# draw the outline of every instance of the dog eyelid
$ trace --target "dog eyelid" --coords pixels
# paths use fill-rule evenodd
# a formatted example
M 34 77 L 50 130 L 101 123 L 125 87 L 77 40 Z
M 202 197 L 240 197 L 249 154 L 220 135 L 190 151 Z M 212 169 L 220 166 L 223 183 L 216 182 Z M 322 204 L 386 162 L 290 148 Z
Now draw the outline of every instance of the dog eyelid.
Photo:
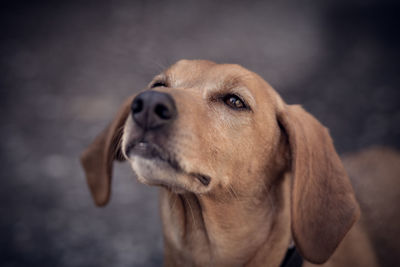
M 153 83 L 150 87 L 150 88 L 163 87 L 168 87 L 167 83 L 164 81 L 157 81 Z
M 242 110 L 246 110 L 250 111 L 251 109 L 248 104 L 244 101 L 242 97 L 241 97 L 236 94 L 230 94 L 232 93 L 221 96 L 220 98 L 226 105 L 235 110 L 242 111 Z

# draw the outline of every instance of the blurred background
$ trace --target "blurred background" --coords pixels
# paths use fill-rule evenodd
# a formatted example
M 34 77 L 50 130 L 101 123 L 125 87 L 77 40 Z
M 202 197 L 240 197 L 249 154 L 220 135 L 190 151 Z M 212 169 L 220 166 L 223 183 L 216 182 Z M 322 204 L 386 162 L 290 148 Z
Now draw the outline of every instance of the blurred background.
M 399 15 L 400 5 L 394 2 L 361 0 L 333 1 L 54 1 L 18 1 L 0 1 L 0 102 L 2 112 L 0 138 L 0 266 L 160 266 L 162 262 L 162 237 L 158 207 L 157 189 L 139 184 L 127 164 L 115 164 L 111 203 L 104 208 L 96 208 L 90 196 L 78 159 L 80 153 L 107 124 L 126 97 L 145 87 L 155 74 L 179 59 L 207 59 L 222 63 L 238 63 L 264 77 L 282 96 L 287 102 L 301 104 L 329 128 L 340 153 L 356 151 L 377 144 L 400 148 L 400 78 L 398 64 L 400 53 Z

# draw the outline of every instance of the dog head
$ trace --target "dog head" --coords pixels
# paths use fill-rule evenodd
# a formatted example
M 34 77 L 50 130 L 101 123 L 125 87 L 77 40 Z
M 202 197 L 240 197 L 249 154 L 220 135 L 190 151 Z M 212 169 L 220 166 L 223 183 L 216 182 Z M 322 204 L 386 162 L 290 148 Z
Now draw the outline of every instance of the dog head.
M 112 123 L 83 154 L 82 159 L 91 191 L 98 206 L 106 204 L 109 198 L 113 160 L 128 160 L 140 181 L 146 184 L 164 186 L 177 193 L 190 192 L 197 194 L 211 194 L 216 197 L 231 188 L 245 196 L 257 196 L 262 189 L 287 170 L 293 171 L 291 203 L 292 231 L 297 247 L 307 260 L 318 263 L 326 261 L 358 217 L 358 207 L 349 181 L 327 131 L 315 118 L 298 106 L 286 105 L 275 91 L 258 75 L 237 65 L 217 64 L 207 61 L 193 61 L 181 60 L 153 79 L 147 89 L 128 99 Z

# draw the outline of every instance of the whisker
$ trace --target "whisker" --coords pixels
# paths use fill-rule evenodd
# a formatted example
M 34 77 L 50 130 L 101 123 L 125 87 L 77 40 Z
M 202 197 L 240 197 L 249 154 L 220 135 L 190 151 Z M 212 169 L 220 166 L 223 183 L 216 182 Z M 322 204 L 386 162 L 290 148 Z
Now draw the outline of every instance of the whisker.
M 118 136 L 117 142 L 112 142 L 112 153 L 114 157 L 117 157 L 118 155 L 118 151 L 121 147 L 122 143 L 122 133 L 124 129 L 124 125 L 121 126 L 115 130 L 115 136 Z
M 173 210 L 178 197 L 174 195 L 172 195 L 176 197 L 174 199 L 171 206 L 171 210 Z
M 235 198 L 234 194 L 232 193 L 234 192 L 232 192 L 230 187 L 228 187 L 228 191 L 231 197 L 234 198 Z
M 273 187 L 272 186 L 268 186 L 268 188 L 266 184 L 264 184 L 265 189 L 267 196 L 268 201 L 272 210 L 276 210 L 275 209 L 274 201 L 273 201 L 271 193 L 270 193 Z
M 183 198 L 188 204 L 192 217 L 195 228 L 197 228 L 197 226 L 194 215 L 192 208 L 190 204 L 189 200 L 187 200 L 183 195 Z
M 239 200 L 238 196 L 231 184 L 229 184 L 229 191 L 231 191 L 236 199 L 238 202 Z
M 159 58 L 155 59 L 153 58 L 149 60 L 151 61 L 151 63 L 155 65 L 158 69 L 155 71 L 160 72 L 161 72 L 167 68 L 167 64 L 161 62 Z

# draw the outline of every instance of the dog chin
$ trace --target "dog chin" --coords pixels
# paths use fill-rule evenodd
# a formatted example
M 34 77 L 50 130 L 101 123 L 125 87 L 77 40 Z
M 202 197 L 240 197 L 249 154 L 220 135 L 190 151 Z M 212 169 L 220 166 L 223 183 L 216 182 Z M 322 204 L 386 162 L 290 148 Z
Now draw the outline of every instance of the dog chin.
M 177 170 L 172 167 L 166 162 L 155 158 L 150 159 L 135 155 L 135 156 L 129 158 L 130 163 L 133 170 L 137 175 L 138 179 L 141 183 L 153 186 L 161 186 L 166 188 L 176 193 L 186 193 L 184 192 L 201 193 L 199 194 L 209 191 L 209 188 L 204 188 L 204 186 L 194 177 L 181 171 Z

